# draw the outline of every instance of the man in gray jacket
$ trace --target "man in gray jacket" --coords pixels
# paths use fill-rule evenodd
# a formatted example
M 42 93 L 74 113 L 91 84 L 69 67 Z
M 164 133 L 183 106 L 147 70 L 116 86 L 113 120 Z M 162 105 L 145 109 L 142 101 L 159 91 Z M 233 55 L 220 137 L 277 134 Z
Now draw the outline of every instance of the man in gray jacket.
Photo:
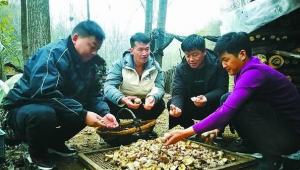
M 156 119 L 161 114 L 165 107 L 165 104 L 163 100 L 164 90 L 164 81 L 163 74 L 159 65 L 150 51 L 150 38 L 142 33 L 135 33 L 130 40 L 131 48 L 123 53 L 123 56 L 113 64 L 108 73 L 104 88 L 105 97 L 109 106 L 111 113 L 116 114 L 120 109 L 125 107 L 130 109 L 135 114 L 137 118 L 144 120 Z M 137 98 L 141 99 L 141 104 L 137 99 Z

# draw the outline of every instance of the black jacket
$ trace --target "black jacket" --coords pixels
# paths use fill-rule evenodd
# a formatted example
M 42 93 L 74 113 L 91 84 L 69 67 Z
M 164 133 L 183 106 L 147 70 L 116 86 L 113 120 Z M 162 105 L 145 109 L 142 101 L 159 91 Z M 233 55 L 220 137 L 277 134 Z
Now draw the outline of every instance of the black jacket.
M 105 61 L 100 56 L 96 55 L 89 61 L 85 63 L 81 61 L 81 57 L 77 52 L 72 42 L 71 37 L 68 38 L 51 43 L 39 49 L 26 63 L 24 69 L 24 73 L 20 80 L 15 84 L 14 88 L 10 90 L 4 101 L 4 109 L 7 110 L 23 106 L 29 104 L 40 104 L 49 106 L 55 109 L 58 116 L 65 121 L 71 121 L 79 118 L 84 120 L 87 112 L 86 108 L 95 105 L 100 106 L 101 113 L 97 113 L 102 116 L 109 112 L 109 109 L 106 103 L 102 101 L 104 96 L 100 93 L 101 85 L 97 73 L 98 68 L 104 65 Z
M 207 99 L 207 103 L 206 105 L 211 113 L 219 106 L 219 101 L 221 96 L 227 92 L 228 92 L 228 87 L 229 79 L 227 71 L 223 68 L 219 59 L 213 54 L 207 50 L 204 60 L 205 64 L 205 84 L 204 82 L 205 90 L 205 94 L 197 94 L 200 95 L 204 95 Z M 171 104 L 175 105 L 181 109 L 183 109 L 184 100 L 191 100 L 192 94 L 192 88 L 193 82 L 192 69 L 187 62 L 184 57 L 182 61 L 176 68 L 173 83 L 172 97 Z

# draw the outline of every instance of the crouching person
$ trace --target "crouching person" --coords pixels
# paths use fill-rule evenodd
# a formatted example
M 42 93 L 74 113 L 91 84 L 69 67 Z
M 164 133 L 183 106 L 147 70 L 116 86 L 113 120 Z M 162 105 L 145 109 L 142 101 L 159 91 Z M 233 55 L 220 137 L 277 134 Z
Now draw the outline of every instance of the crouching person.
M 74 136 L 87 125 L 95 127 L 100 126 L 105 126 L 108 128 L 114 128 L 118 126 L 116 119 L 110 112 L 107 104 L 103 101 L 103 97 L 100 92 L 101 85 L 97 76 L 97 67 L 103 65 L 104 61 L 100 56 L 96 55 L 105 37 L 103 30 L 98 24 L 92 21 L 85 21 L 78 24 L 73 30 L 72 34 L 68 38 L 60 40 L 42 47 L 33 54 L 26 63 L 23 76 L 15 85 L 13 89 L 9 92 L 4 101 L 4 109 L 8 111 L 7 120 L 10 127 L 15 131 L 21 135 L 29 147 L 30 160 L 41 169 L 51 169 L 55 167 L 55 161 L 49 156 L 48 152 L 57 154 L 63 156 L 71 156 L 76 154 L 76 150 L 68 148 L 64 143 Z
M 251 55 L 251 46 L 248 34 L 243 32 L 236 33 L 232 32 L 224 35 L 217 41 L 215 49 L 221 59 L 223 67 L 227 70 L 230 75 L 234 75 L 234 81 L 235 85 L 233 90 L 226 100 L 216 111 L 200 122 L 184 130 L 174 131 L 167 135 L 167 140 L 166 145 L 174 143 L 183 138 L 187 137 L 196 133 L 201 134 L 204 132 L 222 127 L 232 121 L 235 128 L 241 137 L 256 147 L 258 152 L 262 153 L 263 158 L 257 168 L 259 170 L 275 170 L 279 169 L 282 163 L 282 159 L 281 155 L 291 154 L 297 152 L 300 148 L 300 97 L 299 93 L 295 87 L 286 76 L 266 65 L 260 62 L 258 58 Z M 299 169 L 286 164 L 282 164 L 287 169 Z
M 135 33 L 130 39 L 131 48 L 123 53 L 123 56 L 114 63 L 109 70 L 106 81 L 104 85 L 104 92 L 106 100 L 112 113 L 116 115 L 121 108 L 128 108 L 135 114 L 137 118 L 144 120 L 156 119 L 162 112 L 165 108 L 165 104 L 163 100 L 164 90 L 164 80 L 162 71 L 159 65 L 150 51 L 150 38 L 142 33 Z M 119 118 L 133 118 L 127 113 L 122 113 Z M 141 99 L 141 102 L 137 101 L 137 98 Z
M 223 69 L 220 60 L 210 51 L 206 50 L 204 38 L 199 35 L 193 34 L 185 39 L 181 44 L 181 48 L 184 52 L 185 56 L 180 64 L 176 68 L 173 84 L 172 99 L 168 102 L 167 106 L 170 113 L 169 118 L 169 130 L 178 124 L 186 128 L 193 125 L 194 123 L 193 119 L 197 120 L 201 120 L 205 118 L 219 107 L 220 97 L 228 91 L 228 75 L 225 69 Z

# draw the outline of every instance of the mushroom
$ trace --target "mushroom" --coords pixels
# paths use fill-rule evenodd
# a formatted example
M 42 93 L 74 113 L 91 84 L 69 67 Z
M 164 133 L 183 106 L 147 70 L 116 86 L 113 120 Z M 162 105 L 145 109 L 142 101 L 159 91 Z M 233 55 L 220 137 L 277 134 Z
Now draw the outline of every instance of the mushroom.
M 141 104 L 142 102 L 140 98 L 136 98 L 135 100 L 134 98 L 134 104 Z

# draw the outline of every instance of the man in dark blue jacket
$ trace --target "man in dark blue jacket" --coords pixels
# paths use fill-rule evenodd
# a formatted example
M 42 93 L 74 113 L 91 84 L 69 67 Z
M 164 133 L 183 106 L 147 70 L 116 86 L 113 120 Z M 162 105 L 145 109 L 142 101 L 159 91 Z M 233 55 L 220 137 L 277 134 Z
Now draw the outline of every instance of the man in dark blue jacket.
M 4 109 L 8 111 L 7 120 L 10 127 L 21 135 L 28 144 L 30 157 L 33 163 L 37 165 L 40 169 L 51 169 L 55 166 L 55 162 L 48 156 L 48 152 L 58 154 L 62 156 L 72 156 L 77 152 L 69 148 L 65 145 L 65 141 L 70 139 L 86 126 L 105 126 L 108 128 L 116 128 L 118 124 L 114 116 L 109 113 L 109 109 L 107 105 L 103 100 L 103 96 L 100 92 L 101 85 L 97 76 L 97 71 L 99 67 L 103 67 L 105 61 L 96 54 L 106 37 L 101 27 L 96 23 L 92 21 L 85 21 L 78 24 L 73 30 L 72 35 L 66 39 L 57 41 L 40 48 L 29 59 L 25 65 L 23 77 L 16 83 L 14 87 L 7 95 L 4 102 Z
M 181 44 L 181 48 L 185 54 L 185 57 L 182 61 L 176 68 L 173 84 L 172 99 L 168 102 L 167 106 L 170 113 L 169 120 L 169 127 L 170 129 L 177 125 L 181 125 L 185 128 L 192 126 L 194 123 L 193 119 L 198 120 L 202 120 L 219 107 L 220 97 L 228 91 L 228 75 L 225 69 L 223 69 L 220 61 L 214 54 L 205 48 L 205 40 L 200 35 L 192 34 L 185 39 Z

